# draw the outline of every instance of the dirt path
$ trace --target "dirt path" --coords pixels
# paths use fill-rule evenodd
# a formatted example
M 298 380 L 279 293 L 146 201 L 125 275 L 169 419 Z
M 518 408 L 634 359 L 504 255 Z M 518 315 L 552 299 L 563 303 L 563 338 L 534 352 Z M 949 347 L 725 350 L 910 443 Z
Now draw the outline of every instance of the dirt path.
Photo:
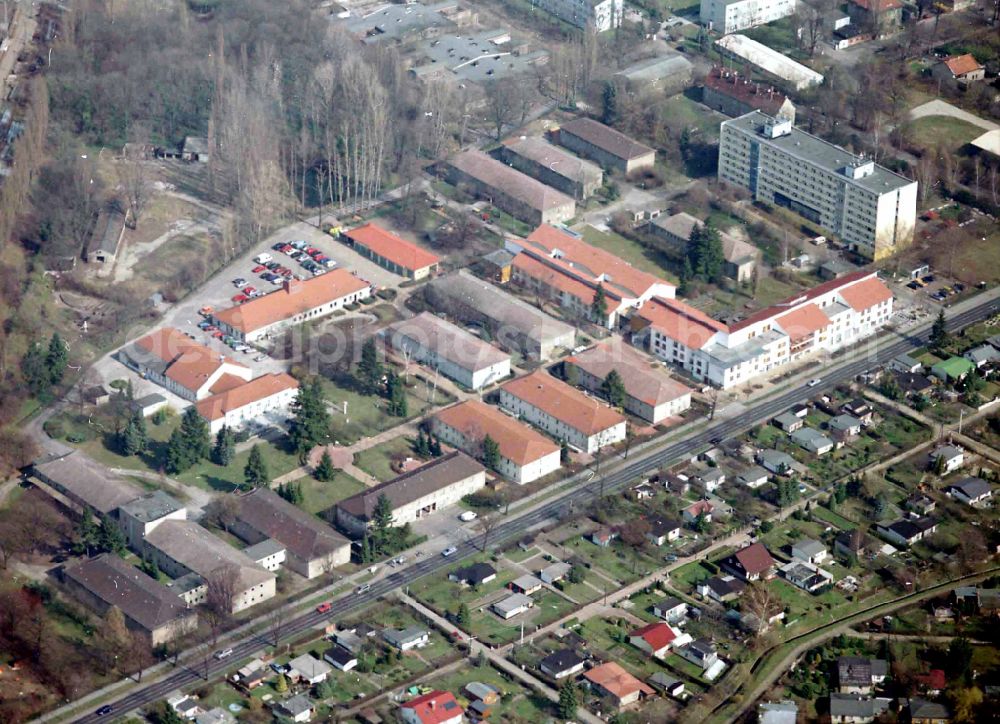
M 964 121 L 987 131 L 1000 128 L 997 124 L 970 113 L 940 99 L 934 99 L 914 108 L 908 113 L 908 120 L 914 120 L 925 117 L 944 116 Z

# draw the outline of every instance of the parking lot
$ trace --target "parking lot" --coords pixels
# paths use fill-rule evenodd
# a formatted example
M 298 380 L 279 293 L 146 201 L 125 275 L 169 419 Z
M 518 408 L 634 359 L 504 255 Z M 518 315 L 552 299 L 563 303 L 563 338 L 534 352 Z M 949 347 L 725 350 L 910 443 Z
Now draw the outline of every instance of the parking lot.
M 241 277 L 261 293 L 269 293 L 281 288 L 266 281 L 252 271 L 258 266 L 252 259 L 263 253 L 270 254 L 276 261 L 304 279 L 314 278 L 312 274 L 287 255 L 272 249 L 274 244 L 302 240 L 319 250 L 337 264 L 334 268 L 345 268 L 380 288 L 394 288 L 405 279 L 387 271 L 354 251 L 342 242 L 308 224 L 300 223 L 286 227 L 265 241 L 253 246 L 209 280 L 203 286 L 168 310 L 156 326 L 174 326 L 210 348 L 251 368 L 255 376 L 286 370 L 287 362 L 275 360 L 252 349 L 246 352 L 237 352 L 197 326 L 205 320 L 198 312 L 205 306 L 220 310 L 233 305 L 232 298 L 241 292 L 232 281 Z M 159 393 L 165 395 L 177 409 L 187 406 L 186 402 L 168 393 L 165 389 L 139 378 L 120 363 L 109 356 L 94 367 L 106 381 L 132 376 L 138 394 Z M 136 329 L 126 336 L 131 341 L 147 333 L 147 329 Z M 323 228 L 337 224 L 332 218 Z

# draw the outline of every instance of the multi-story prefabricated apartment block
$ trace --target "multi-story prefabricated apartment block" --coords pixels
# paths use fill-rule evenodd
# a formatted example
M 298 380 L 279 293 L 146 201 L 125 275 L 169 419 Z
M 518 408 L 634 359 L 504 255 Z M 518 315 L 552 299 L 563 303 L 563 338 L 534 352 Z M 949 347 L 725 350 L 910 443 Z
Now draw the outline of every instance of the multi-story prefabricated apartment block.
M 651 352 L 662 359 L 688 371 L 696 378 L 722 388 L 730 388 L 819 351 L 831 352 L 853 344 L 876 333 L 892 316 L 893 294 L 874 272 L 858 271 L 833 280 L 759 311 L 740 321 L 727 325 L 678 300 L 656 298 L 645 304 L 631 319 L 634 341 L 648 343 Z
M 838 236 L 855 251 L 870 259 L 879 260 L 910 244 L 913 235 L 916 215 L 917 184 L 866 159 L 793 127 L 792 122 L 755 111 L 721 124 L 719 159 L 719 180 L 748 189 L 756 200 L 788 208 L 814 224 Z
M 599 33 L 621 26 L 624 5 L 623 0 L 537 0 L 533 5 L 576 27 L 583 28 L 591 27 Z
M 717 32 L 724 34 L 732 33 L 766 24 L 793 15 L 796 10 L 796 0 L 700 0 L 700 20 L 703 25 Z

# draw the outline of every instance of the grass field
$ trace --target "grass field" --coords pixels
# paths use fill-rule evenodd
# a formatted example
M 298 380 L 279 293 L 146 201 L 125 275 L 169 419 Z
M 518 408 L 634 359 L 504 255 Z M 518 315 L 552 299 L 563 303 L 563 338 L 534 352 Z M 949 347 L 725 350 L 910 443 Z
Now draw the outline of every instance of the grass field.
M 416 457 L 413 451 L 410 437 L 400 436 L 363 451 L 355 455 L 355 465 L 359 468 L 381 481 L 385 481 L 393 478 L 398 475 L 392 468 L 391 463 L 394 458 L 401 457 Z
M 638 242 L 628 239 L 613 231 L 603 232 L 588 224 L 576 230 L 581 232 L 585 241 L 614 254 L 638 269 L 676 283 L 679 279 L 668 268 L 665 257 L 656 250 L 648 249 Z
M 300 486 L 303 494 L 303 501 L 300 507 L 314 514 L 321 513 L 333 507 L 336 503 L 365 489 L 365 484 L 357 480 L 343 471 L 337 471 L 333 480 L 328 482 L 321 482 L 311 476 L 305 476 L 297 479 L 293 482 Z
M 975 125 L 960 119 L 943 116 L 926 116 L 907 123 L 904 130 L 905 137 L 913 144 L 922 148 L 929 149 L 942 146 L 949 150 L 956 150 L 983 133 L 983 129 Z

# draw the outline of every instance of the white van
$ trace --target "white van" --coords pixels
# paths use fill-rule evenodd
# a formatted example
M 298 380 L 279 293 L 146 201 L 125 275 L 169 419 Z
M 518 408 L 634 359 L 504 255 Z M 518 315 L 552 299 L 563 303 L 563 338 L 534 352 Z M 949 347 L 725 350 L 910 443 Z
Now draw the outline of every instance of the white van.
M 254 262 L 258 264 L 265 264 L 271 262 L 274 258 L 268 253 L 262 253 L 254 258 Z

